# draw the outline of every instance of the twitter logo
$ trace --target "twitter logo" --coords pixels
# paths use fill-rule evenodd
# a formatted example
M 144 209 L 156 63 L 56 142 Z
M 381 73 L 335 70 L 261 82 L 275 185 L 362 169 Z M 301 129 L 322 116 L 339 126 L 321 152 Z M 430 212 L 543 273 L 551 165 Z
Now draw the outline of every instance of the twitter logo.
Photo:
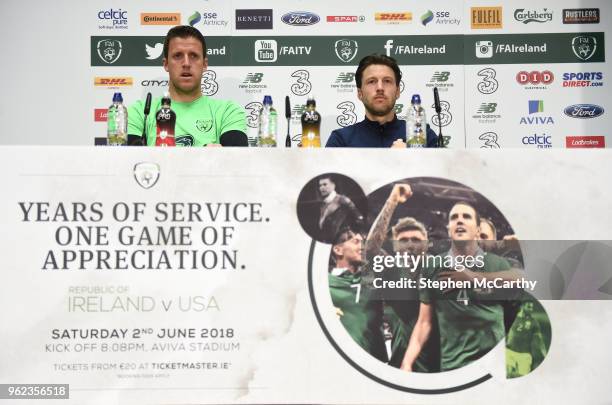
M 153 60 L 158 59 L 161 55 L 163 51 L 163 43 L 157 43 L 153 46 L 151 46 L 147 44 L 145 44 L 147 56 L 148 61 L 149 60 Z

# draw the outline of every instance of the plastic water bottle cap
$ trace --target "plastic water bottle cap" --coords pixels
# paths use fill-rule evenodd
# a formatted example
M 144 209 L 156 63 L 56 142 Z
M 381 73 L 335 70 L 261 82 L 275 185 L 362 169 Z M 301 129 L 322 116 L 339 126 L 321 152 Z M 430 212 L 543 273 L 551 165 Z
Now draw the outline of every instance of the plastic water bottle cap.
M 412 96 L 411 103 L 414 104 L 421 104 L 421 99 L 419 94 L 415 94 Z
M 123 102 L 123 100 L 122 96 L 120 92 L 115 92 L 113 96 L 113 102 Z
M 264 97 L 263 104 L 266 105 L 272 105 L 272 97 L 269 95 L 265 95 Z

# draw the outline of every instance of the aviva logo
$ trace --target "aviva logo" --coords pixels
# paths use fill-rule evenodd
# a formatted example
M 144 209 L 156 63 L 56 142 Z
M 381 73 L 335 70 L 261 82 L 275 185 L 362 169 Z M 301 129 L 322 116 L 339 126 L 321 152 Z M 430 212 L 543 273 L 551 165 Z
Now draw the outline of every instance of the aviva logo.
M 543 100 L 529 100 L 528 108 L 529 110 L 529 114 L 544 112 Z
M 188 21 L 189 25 L 193 27 L 194 26 L 199 22 L 201 21 L 201 15 L 199 12 L 195 11 L 188 19 Z

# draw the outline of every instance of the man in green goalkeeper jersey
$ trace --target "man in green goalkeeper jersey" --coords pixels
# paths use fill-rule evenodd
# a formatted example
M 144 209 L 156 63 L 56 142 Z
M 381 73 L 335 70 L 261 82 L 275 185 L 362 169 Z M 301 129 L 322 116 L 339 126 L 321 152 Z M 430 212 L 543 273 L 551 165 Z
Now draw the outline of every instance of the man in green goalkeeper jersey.
M 509 378 L 519 377 L 527 374 L 539 366 L 545 357 L 547 352 L 547 345 L 545 341 L 543 332 L 537 319 L 533 316 L 535 301 L 524 301 L 521 306 L 517 316 L 508 334 L 506 344 L 506 354 L 507 376 Z M 540 307 L 537 312 L 543 313 L 543 309 Z
M 391 352 L 389 364 L 399 368 L 405 353 L 409 339 L 417 319 L 419 311 L 419 303 L 418 288 L 403 288 L 401 289 L 385 289 L 381 291 L 385 304 L 390 309 L 386 312 L 392 335 Z M 372 225 L 366 241 L 366 256 L 370 262 L 374 255 L 387 255 L 382 246 L 387 237 L 390 221 L 398 205 L 405 203 L 412 195 L 412 190 L 408 184 L 395 184 L 392 189 L 389 196 Z M 428 247 L 427 230 L 422 223 L 411 217 L 399 218 L 396 225 L 391 228 L 393 249 L 394 253 L 407 254 L 416 256 L 427 252 Z M 432 372 L 439 371 L 439 346 L 436 339 L 432 337 L 421 352 L 415 363 L 414 371 L 423 372 Z M 394 267 L 385 269 L 379 274 L 385 281 L 395 281 L 403 279 L 417 279 L 421 270 L 405 267 Z M 437 331 L 434 327 L 433 335 L 437 336 Z
M 334 265 L 328 275 L 329 287 L 332 300 L 342 324 L 356 343 L 373 356 L 384 362 L 388 362 L 382 328 L 382 318 L 383 312 L 382 303 L 375 295 L 375 291 L 362 282 L 362 276 L 361 267 L 364 263 L 363 256 L 363 236 L 350 230 L 340 232 L 332 249 L 332 261 Z
M 491 350 L 504 337 L 503 308 L 498 302 L 491 299 L 493 291 L 489 289 L 463 288 L 443 289 L 431 287 L 420 290 L 420 306 L 418 319 L 410 340 L 401 368 L 409 372 L 413 369 L 415 361 L 431 333 L 434 312 L 439 326 L 441 355 L 440 367 L 441 371 L 456 369 L 466 365 L 481 357 Z M 423 270 L 422 276 L 425 280 L 454 281 L 472 282 L 476 279 L 486 279 L 517 280 L 523 277 L 523 271 L 511 269 L 509 263 L 502 258 L 491 253 L 485 254 L 479 247 L 477 242 L 480 222 L 480 218 L 474 207 L 464 201 L 454 204 L 449 213 L 448 230 L 451 241 L 451 249 L 444 256 L 451 258 L 453 263 L 459 263 L 459 259 L 469 257 L 481 258 L 482 266 L 465 269 L 444 267 L 429 267 Z

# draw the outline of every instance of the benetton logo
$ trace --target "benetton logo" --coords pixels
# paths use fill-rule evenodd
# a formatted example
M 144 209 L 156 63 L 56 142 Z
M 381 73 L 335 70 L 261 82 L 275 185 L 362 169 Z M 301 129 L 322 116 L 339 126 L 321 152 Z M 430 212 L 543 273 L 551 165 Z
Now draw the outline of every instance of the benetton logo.
M 502 28 L 502 7 L 471 7 L 471 29 L 497 29 Z
M 133 77 L 95 77 L 94 82 L 95 86 L 133 86 Z

